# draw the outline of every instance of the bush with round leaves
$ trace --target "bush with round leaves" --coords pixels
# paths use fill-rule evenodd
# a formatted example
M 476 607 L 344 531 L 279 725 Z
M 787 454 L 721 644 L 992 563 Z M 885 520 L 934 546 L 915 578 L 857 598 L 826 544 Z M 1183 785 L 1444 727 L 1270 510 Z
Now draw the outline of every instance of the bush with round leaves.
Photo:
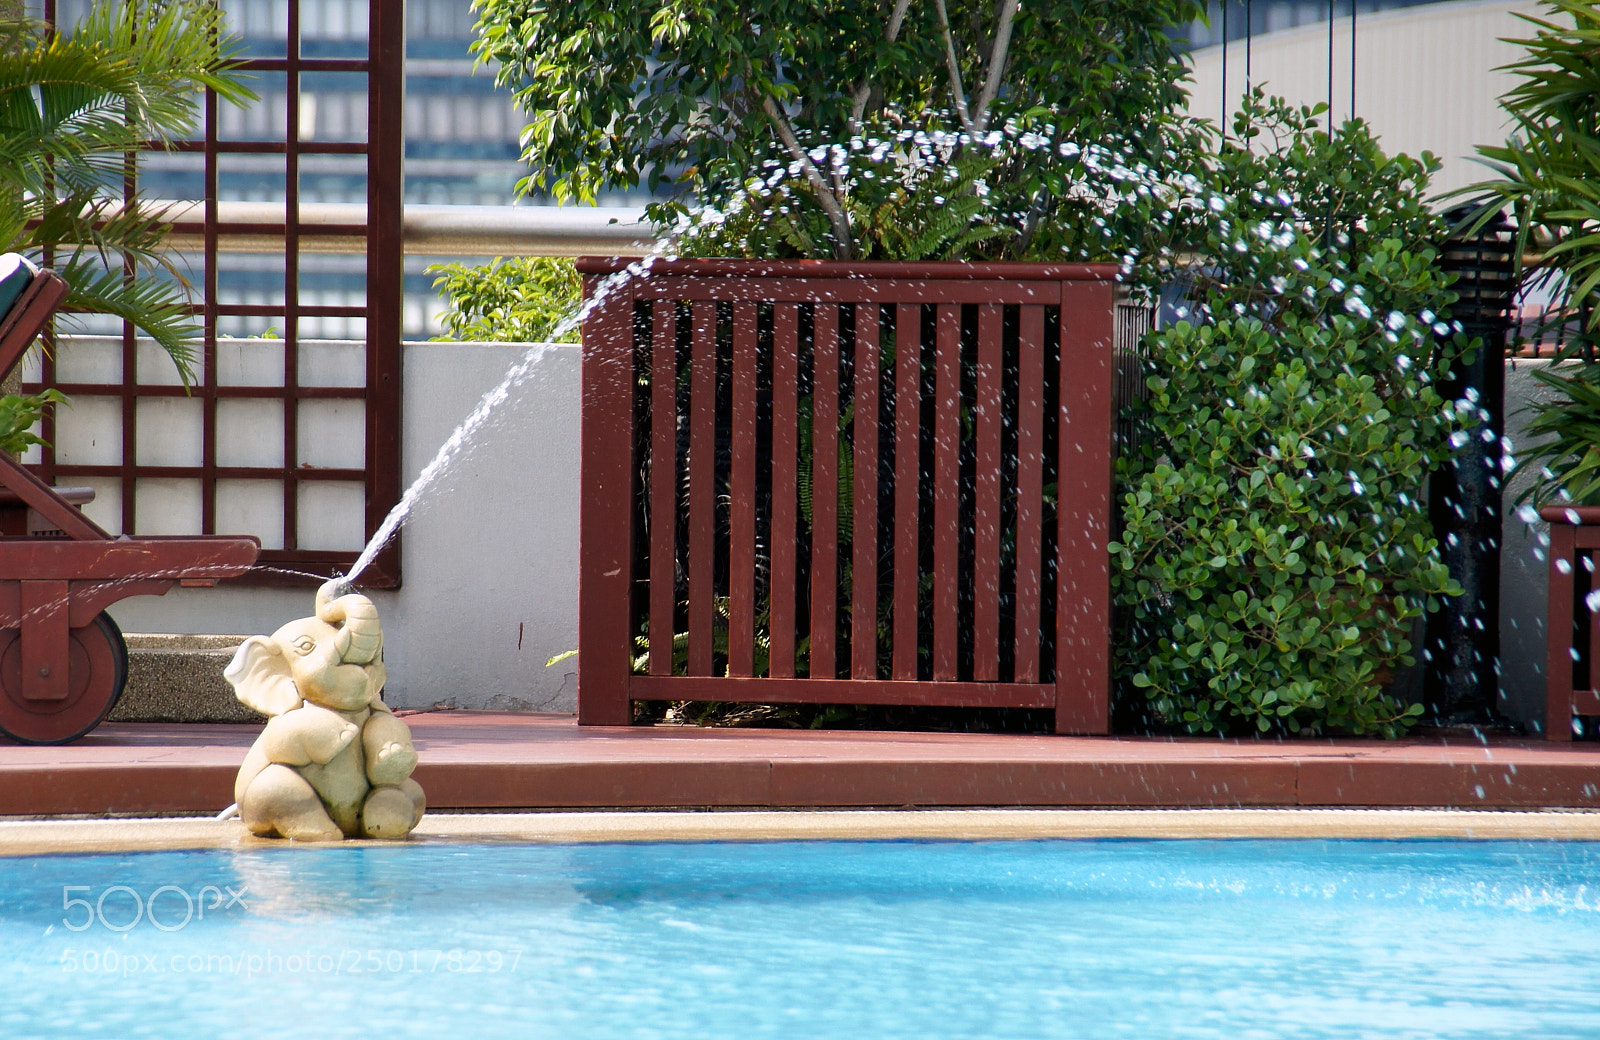
M 1162 728 L 1199 732 L 1282 732 L 1395 736 L 1422 712 L 1385 690 L 1397 668 L 1410 663 L 1412 624 L 1438 597 L 1460 593 L 1438 556 L 1427 512 L 1424 480 L 1447 456 L 1459 409 L 1436 390 L 1465 343 L 1445 317 L 1455 297 L 1435 259 L 1444 228 L 1422 203 L 1428 162 L 1383 155 L 1363 125 L 1352 121 L 1330 135 L 1316 129 L 1314 112 L 1256 98 L 1245 107 L 1232 144 L 1225 146 L 1191 208 L 1192 245 L 1146 276 L 1186 286 L 1182 319 L 1148 337 L 1148 397 L 1136 414 L 1137 435 L 1117 463 L 1123 527 L 1112 548 L 1121 707 Z

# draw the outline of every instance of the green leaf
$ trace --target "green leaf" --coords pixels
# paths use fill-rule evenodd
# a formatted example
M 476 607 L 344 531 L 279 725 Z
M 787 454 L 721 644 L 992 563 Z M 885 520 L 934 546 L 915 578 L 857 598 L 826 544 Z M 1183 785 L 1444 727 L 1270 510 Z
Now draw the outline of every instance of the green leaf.
M 1198 174 L 1189 195 L 1219 203 L 1187 214 L 1184 244 L 1133 267 L 1128 280 L 1148 287 L 1187 286 L 1189 318 L 1146 335 L 1141 347 L 1148 394 L 1123 417 L 1139 431 L 1117 461 L 1118 565 L 1112 572 L 1118 690 L 1161 726 L 1188 732 L 1399 735 L 1417 718 L 1377 679 L 1410 661 L 1409 624 L 1446 583 L 1425 509 L 1417 501 L 1431 467 L 1451 457 L 1450 437 L 1472 418 L 1447 407 L 1436 392 L 1467 345 L 1436 338 L 1432 322 L 1456 300 L 1436 262 L 1446 229 L 1423 203 L 1431 158 L 1386 157 L 1364 124 L 1351 122 L 1329 134 L 1310 124 L 1311 115 L 1255 91 L 1246 101 L 1230 140 Z

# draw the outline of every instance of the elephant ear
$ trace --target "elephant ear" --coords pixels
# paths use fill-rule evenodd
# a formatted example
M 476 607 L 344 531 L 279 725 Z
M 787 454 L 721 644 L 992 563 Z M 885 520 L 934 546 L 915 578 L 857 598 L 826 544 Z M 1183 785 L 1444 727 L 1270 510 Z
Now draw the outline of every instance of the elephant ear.
M 244 641 L 223 673 L 225 679 L 234 687 L 238 700 L 268 717 L 280 715 L 299 706 L 302 700 L 291 675 L 287 659 L 275 643 L 263 636 L 252 636 Z

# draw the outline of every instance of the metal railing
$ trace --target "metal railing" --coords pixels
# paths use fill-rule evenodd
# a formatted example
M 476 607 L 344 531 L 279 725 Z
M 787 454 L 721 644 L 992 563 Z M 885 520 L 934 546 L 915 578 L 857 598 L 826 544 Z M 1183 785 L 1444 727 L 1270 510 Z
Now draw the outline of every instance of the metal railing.
M 437 256 L 513 256 L 644 255 L 656 241 L 641 208 L 515 206 L 406 205 L 402 213 L 401 238 L 406 255 Z M 287 207 L 281 202 L 218 201 L 216 247 L 220 253 L 281 254 L 283 229 Z M 362 254 L 367 250 L 367 206 L 359 204 L 300 203 L 298 209 L 299 253 Z M 156 200 L 146 205 L 164 211 L 173 228 L 165 244 L 176 252 L 200 251 L 205 243 L 204 202 Z

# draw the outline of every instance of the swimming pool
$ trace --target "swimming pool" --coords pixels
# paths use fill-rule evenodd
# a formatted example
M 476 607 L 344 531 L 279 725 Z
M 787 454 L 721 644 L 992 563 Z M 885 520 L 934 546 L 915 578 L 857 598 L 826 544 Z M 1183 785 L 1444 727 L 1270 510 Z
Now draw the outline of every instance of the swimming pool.
M 555 845 L 462 844 L 41 856 L 0 860 L 0 946 L 11 958 L 0 985 L 0 1037 L 296 1036 L 677 1037 L 1553 1037 L 1600 1036 L 1600 845 L 1577 842 L 1089 840 L 1066 841 Z

